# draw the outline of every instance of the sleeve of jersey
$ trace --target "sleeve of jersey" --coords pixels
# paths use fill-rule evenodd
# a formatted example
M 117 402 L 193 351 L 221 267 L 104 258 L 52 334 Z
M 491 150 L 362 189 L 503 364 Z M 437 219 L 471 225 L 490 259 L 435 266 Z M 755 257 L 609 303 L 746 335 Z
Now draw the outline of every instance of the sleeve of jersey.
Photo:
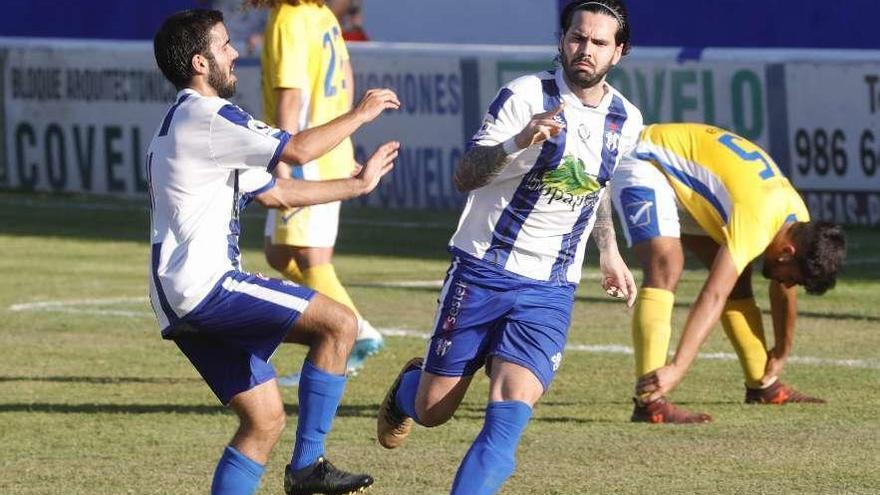
M 274 70 L 267 71 L 271 80 L 272 87 L 277 88 L 307 89 L 311 86 L 308 69 L 309 65 L 309 41 L 305 35 L 310 32 L 305 25 L 307 21 L 302 15 L 292 15 L 287 17 L 287 21 L 276 26 L 277 31 L 273 46 L 268 47 L 275 51 L 277 63 Z
M 267 171 L 260 169 L 248 169 L 243 171 L 239 172 L 239 187 L 242 192 L 255 196 L 265 191 L 270 189 L 275 185 L 276 179 Z
M 209 143 L 211 157 L 219 167 L 229 169 L 260 169 L 271 172 L 277 165 L 284 147 L 290 139 L 289 133 L 272 127 L 254 118 L 235 105 L 227 104 L 221 108 L 212 116 Z
M 626 127 L 626 131 L 622 137 L 622 142 L 620 148 L 621 155 L 627 155 L 635 152 L 636 147 L 638 143 L 641 132 L 644 128 L 644 124 L 642 114 L 636 107 L 632 107 L 631 114 Z
M 475 146 L 492 146 L 502 143 L 518 133 L 524 128 L 531 116 L 526 104 L 520 96 L 515 94 L 511 89 L 503 86 L 490 105 L 480 128 L 468 143 L 467 148 L 469 149 Z

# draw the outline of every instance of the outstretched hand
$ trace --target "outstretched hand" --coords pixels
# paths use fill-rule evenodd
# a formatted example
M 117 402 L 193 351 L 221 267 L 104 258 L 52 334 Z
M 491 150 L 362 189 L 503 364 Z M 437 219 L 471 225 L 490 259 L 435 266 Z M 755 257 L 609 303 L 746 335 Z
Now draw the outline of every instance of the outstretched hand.
M 367 90 L 363 97 L 353 110 L 365 123 L 370 122 L 379 116 L 386 109 L 400 109 L 400 102 L 396 94 L 391 89 L 381 89 L 375 88 Z
M 362 181 L 363 194 L 367 194 L 376 188 L 381 178 L 392 170 L 394 166 L 394 160 L 398 155 L 400 143 L 396 141 L 389 141 L 378 147 L 377 149 L 360 169 L 354 177 Z
M 565 126 L 559 114 L 564 110 L 564 103 L 560 103 L 558 107 L 549 111 L 533 115 L 531 119 L 524 129 L 515 137 L 516 144 L 521 150 L 549 139 L 559 134 Z

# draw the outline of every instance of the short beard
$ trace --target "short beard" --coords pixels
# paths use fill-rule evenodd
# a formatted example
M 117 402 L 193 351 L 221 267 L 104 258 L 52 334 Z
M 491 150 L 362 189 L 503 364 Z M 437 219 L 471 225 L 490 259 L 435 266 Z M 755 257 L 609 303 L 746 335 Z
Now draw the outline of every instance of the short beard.
M 222 75 L 218 65 L 213 56 L 206 57 L 209 63 L 209 70 L 207 82 L 217 93 L 219 97 L 226 99 L 234 96 L 236 87 L 236 81 L 230 81 L 231 77 Z
M 584 89 L 591 88 L 602 82 L 611 68 L 611 63 L 605 67 L 597 66 L 596 72 L 592 75 L 573 69 L 573 61 L 571 62 L 567 59 L 564 53 L 560 52 L 559 60 L 568 81 L 579 88 Z

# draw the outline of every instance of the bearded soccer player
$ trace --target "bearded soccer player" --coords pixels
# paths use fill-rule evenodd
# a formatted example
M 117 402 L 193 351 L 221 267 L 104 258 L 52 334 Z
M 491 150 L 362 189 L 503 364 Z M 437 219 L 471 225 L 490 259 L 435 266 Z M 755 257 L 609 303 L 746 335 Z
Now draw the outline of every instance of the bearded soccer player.
M 580 280 L 586 242 L 592 229 L 599 250 L 604 289 L 635 299 L 635 284 L 617 249 L 609 202 L 605 189 L 622 154 L 632 148 L 643 122 L 640 112 L 604 80 L 608 72 L 629 49 L 629 28 L 626 9 L 620 0 L 574 2 L 561 13 L 560 68 L 518 78 L 502 88 L 488 109 L 482 128 L 477 132 L 455 171 L 454 180 L 459 190 L 470 192 L 456 232 L 450 242 L 452 261 L 441 293 L 433 333 L 424 359 L 410 360 L 393 383 L 381 407 L 377 425 L 379 442 L 388 449 L 401 446 L 414 422 L 427 427 L 441 425 L 453 415 L 476 372 L 485 365 L 491 380 L 484 426 L 461 463 L 450 490 L 453 495 L 495 494 L 514 470 L 516 449 L 536 402 L 545 394 L 562 362 L 576 288 Z
M 270 358 L 282 342 L 298 343 L 310 347 L 302 368 L 299 390 L 299 414 L 293 452 L 285 472 L 284 491 L 289 495 L 346 493 L 372 485 L 371 476 L 352 474 L 337 469 L 324 458 L 324 443 L 345 387 L 345 362 L 355 340 L 357 324 L 354 314 L 345 306 L 292 282 L 270 279 L 242 271 L 238 240 L 240 233 L 239 212 L 253 200 L 271 209 L 346 199 L 368 193 L 391 168 L 400 143 L 387 142 L 374 153 L 357 176 L 333 181 L 312 182 L 272 177 L 271 172 L 279 160 L 302 164 L 324 153 L 386 109 L 400 107 L 392 90 L 370 90 L 355 109 L 324 125 L 292 136 L 258 121 L 227 100 L 234 94 L 236 78 L 233 68 L 238 53 L 231 45 L 219 11 L 192 10 L 175 14 L 165 20 L 153 40 L 158 67 L 179 92 L 149 145 L 147 163 L 151 204 L 151 261 L 150 300 L 164 337 L 176 343 L 220 400 L 239 415 L 239 427 L 217 465 L 211 490 L 212 495 L 255 493 L 271 450 L 280 437 L 286 415 Z
M 778 380 L 791 350 L 797 312 L 797 285 L 803 285 L 808 293 L 821 294 L 834 286 L 845 255 L 845 237 L 839 226 L 811 220 L 800 196 L 762 148 L 733 133 L 703 124 L 661 124 L 645 127 L 633 156 L 625 158 L 613 175 L 613 198 L 628 241 L 641 263 L 644 278 L 632 322 L 637 381 L 633 421 L 657 423 L 690 423 L 711 421 L 710 415 L 688 411 L 673 405 L 666 397 L 682 379 L 710 330 L 719 318 L 737 353 L 745 376 L 745 402 L 753 404 L 820 403 L 825 401 L 800 393 Z M 683 246 L 691 250 L 710 272 L 687 318 L 673 361 L 666 365 L 675 288 L 683 269 Z M 753 261 L 763 263 L 762 275 L 768 279 L 775 344 L 767 351 L 761 313 L 753 297 L 751 277 Z

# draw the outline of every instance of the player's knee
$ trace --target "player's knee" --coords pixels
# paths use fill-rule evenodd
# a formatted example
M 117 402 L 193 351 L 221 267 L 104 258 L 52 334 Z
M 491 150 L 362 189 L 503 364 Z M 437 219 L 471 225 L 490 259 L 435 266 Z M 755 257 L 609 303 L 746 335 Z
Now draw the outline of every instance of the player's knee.
M 335 302 L 327 306 L 323 327 L 319 333 L 319 338 L 339 349 L 340 353 L 347 354 L 352 348 L 358 332 L 358 321 L 353 311 L 344 305 Z
M 258 412 L 242 419 L 242 427 L 249 436 L 259 439 L 262 442 L 274 444 L 280 437 L 282 432 L 286 425 L 287 417 L 282 404 L 279 400 L 279 404 L 274 404 L 268 407 L 262 406 Z
M 674 292 L 676 288 L 683 269 L 683 261 L 680 257 L 672 256 L 658 256 L 652 258 L 649 265 L 645 271 L 645 281 L 647 286 L 668 290 Z

